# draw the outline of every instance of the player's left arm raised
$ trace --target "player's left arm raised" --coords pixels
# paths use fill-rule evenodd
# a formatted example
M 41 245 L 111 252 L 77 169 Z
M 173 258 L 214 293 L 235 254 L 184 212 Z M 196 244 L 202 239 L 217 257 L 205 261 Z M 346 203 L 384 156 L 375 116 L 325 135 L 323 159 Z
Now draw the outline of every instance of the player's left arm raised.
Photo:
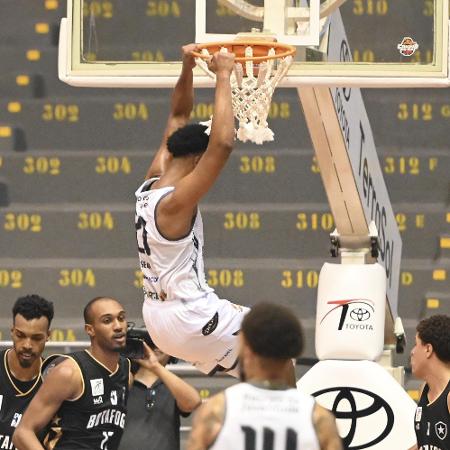
M 214 69 L 216 76 L 216 82 L 214 106 L 214 114 L 212 120 L 210 138 L 206 149 L 191 172 L 174 183 L 175 189 L 160 202 L 158 210 L 166 216 L 166 220 L 172 223 L 180 220 L 190 221 L 200 201 L 212 187 L 223 169 L 234 147 L 234 117 L 232 103 L 232 93 L 230 77 L 234 67 L 235 55 L 231 53 L 224 53 L 216 52 L 212 58 L 210 67 Z
M 450 415 L 450 393 L 449 391 L 447 398 L 447 408 Z
M 170 162 L 172 158 L 171 154 L 167 151 L 167 139 L 172 133 L 189 122 L 194 100 L 193 81 L 193 70 L 195 66 L 195 59 L 191 52 L 197 50 L 197 44 L 189 44 L 182 47 L 182 59 L 183 61 L 181 73 L 172 94 L 171 107 L 165 130 L 158 150 L 147 172 L 146 179 L 161 176 L 165 171 L 166 167 Z

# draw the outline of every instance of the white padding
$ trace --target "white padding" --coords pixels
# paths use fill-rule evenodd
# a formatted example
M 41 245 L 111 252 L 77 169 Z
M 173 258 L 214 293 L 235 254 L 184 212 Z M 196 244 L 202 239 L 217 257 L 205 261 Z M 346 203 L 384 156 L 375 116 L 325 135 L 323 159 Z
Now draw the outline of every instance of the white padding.
M 391 375 L 377 363 L 370 361 L 345 361 L 330 360 L 319 362 L 308 371 L 297 383 L 297 388 L 301 391 L 315 396 L 318 403 L 335 414 L 338 428 L 346 449 L 395 450 L 405 450 L 411 448 L 416 442 L 414 426 L 415 403 Z
M 325 263 L 321 270 L 319 278 L 315 338 L 316 352 L 319 359 L 376 360 L 383 351 L 386 292 L 386 276 L 383 267 L 378 264 L 333 264 Z

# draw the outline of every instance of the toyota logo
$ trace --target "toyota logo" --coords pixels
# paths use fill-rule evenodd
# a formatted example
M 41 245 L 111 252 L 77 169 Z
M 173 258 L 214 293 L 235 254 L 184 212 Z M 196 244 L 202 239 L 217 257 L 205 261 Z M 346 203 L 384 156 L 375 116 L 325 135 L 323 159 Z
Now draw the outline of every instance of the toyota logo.
M 371 315 L 369 311 L 363 308 L 359 307 L 356 307 L 350 311 L 350 316 L 353 320 L 361 322 L 361 321 L 365 321 L 369 319 Z
M 359 322 L 364 321 L 370 318 L 371 314 L 370 309 L 373 313 L 375 312 L 374 303 L 371 299 L 338 299 L 336 300 L 331 300 L 326 303 L 329 305 L 333 305 L 331 309 L 322 317 L 320 324 L 331 314 L 336 310 L 341 309 L 341 313 L 338 326 L 338 330 L 342 330 L 346 321 L 347 315 L 348 315 L 354 320 Z M 350 310 L 351 306 L 353 309 Z
M 332 387 L 315 392 L 312 395 L 318 399 L 323 396 L 331 406 L 327 406 L 333 413 L 337 420 L 343 421 L 348 431 L 346 435 L 342 437 L 345 450 L 359 450 L 369 448 L 382 441 L 392 430 L 394 423 L 394 414 L 392 409 L 386 401 L 375 393 L 362 389 L 354 387 Z M 371 427 L 365 434 L 369 433 L 367 442 L 361 443 L 359 438 L 357 443 L 353 445 L 359 421 L 372 418 Z M 330 395 L 333 400 L 330 402 Z M 380 419 L 384 416 L 384 421 Z M 359 430 L 364 427 L 360 426 Z

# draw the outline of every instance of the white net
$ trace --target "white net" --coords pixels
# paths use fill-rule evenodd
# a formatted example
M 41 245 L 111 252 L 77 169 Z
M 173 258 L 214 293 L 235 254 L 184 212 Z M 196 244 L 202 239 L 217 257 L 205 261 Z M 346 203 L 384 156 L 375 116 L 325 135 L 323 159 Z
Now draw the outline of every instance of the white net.
M 272 98 L 275 89 L 280 80 L 285 76 L 292 62 L 292 56 L 287 56 L 281 58 L 271 59 L 257 64 L 251 60 L 245 61 L 245 68 L 241 63 L 236 62 L 231 78 L 232 96 L 232 101 L 234 114 L 239 123 L 239 127 L 236 133 L 238 139 L 244 142 L 251 141 L 257 144 L 261 144 L 267 141 L 273 141 L 275 133 L 268 127 L 267 119 Z M 211 78 L 215 79 L 215 74 L 209 70 L 206 60 L 202 58 L 196 58 L 197 65 Z M 253 58 L 253 48 L 249 45 L 245 50 L 245 57 Z M 268 56 L 274 56 L 276 51 L 268 46 Z M 210 56 L 208 49 L 202 49 L 202 54 L 206 57 Z M 208 126 L 207 132 L 210 132 L 211 120 L 203 123 Z M 226 47 L 222 47 L 220 52 L 228 52 Z

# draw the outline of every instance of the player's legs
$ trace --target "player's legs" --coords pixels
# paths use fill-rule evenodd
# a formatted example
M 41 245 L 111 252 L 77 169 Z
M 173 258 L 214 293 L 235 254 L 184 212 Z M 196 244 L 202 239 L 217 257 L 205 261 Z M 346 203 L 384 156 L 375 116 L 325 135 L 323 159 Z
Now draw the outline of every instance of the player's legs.
M 238 376 L 237 361 L 239 353 L 238 344 L 238 335 L 243 318 L 250 309 L 218 298 L 214 293 L 203 298 L 195 300 L 183 301 L 177 300 L 173 301 L 153 303 L 149 301 L 144 302 L 143 315 L 146 326 L 155 344 L 165 352 L 176 357 L 190 362 L 203 372 L 209 374 L 219 370 L 227 372 L 234 376 Z

